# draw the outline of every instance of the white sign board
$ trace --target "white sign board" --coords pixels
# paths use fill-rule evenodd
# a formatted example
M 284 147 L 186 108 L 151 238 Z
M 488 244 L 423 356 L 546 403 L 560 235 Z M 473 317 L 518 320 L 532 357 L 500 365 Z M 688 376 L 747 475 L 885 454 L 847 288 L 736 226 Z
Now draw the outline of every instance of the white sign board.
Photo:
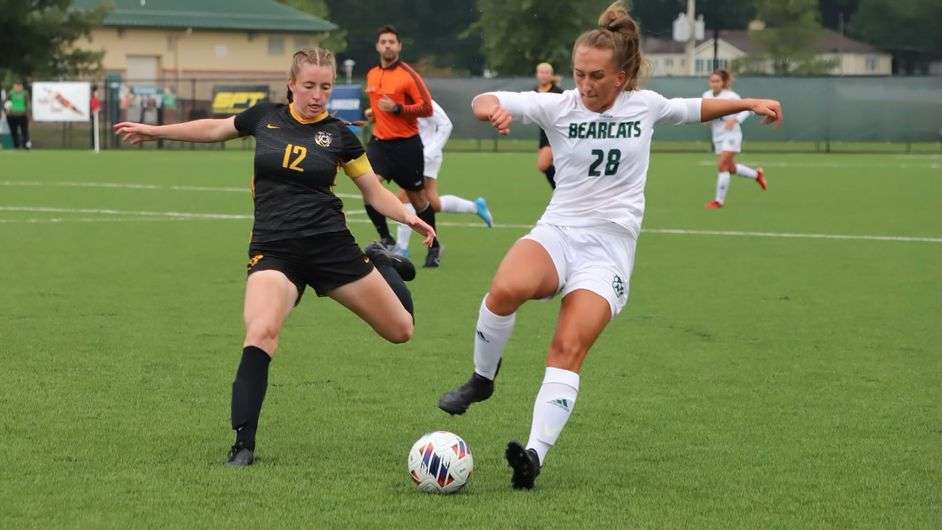
M 34 82 L 32 86 L 32 113 L 34 121 L 59 122 L 86 122 L 90 120 L 90 82 Z

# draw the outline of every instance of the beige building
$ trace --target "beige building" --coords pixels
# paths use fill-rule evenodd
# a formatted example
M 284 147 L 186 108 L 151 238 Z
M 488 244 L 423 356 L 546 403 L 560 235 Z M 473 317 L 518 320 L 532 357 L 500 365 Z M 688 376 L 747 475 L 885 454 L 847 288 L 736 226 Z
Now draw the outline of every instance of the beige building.
M 332 23 L 296 10 L 272 0 L 108 0 L 114 8 L 105 16 L 102 26 L 94 29 L 90 37 L 78 43 L 79 47 L 104 51 L 102 63 L 105 74 L 118 75 L 129 85 L 169 87 L 178 92 L 196 92 L 188 96 L 201 100 L 210 97 L 213 82 L 231 80 L 235 83 L 250 84 L 270 80 L 273 87 L 282 92 L 292 54 L 297 49 L 315 44 L 337 27 Z M 72 8 L 87 9 L 101 4 L 102 0 L 75 0 Z
M 892 75 L 891 55 L 869 45 L 849 38 L 831 30 L 823 30 L 816 44 L 818 58 L 831 61 L 834 65 L 829 74 L 850 76 L 873 75 Z M 689 76 L 689 66 L 683 42 L 648 37 L 644 39 L 642 46 L 647 59 L 652 64 L 652 76 Z M 719 68 L 729 69 L 734 66 L 734 62 L 762 52 L 762 45 L 748 30 L 726 30 L 719 32 L 717 55 Z M 697 76 L 704 76 L 713 70 L 714 40 L 710 38 L 696 41 L 694 65 Z M 766 63 L 759 66 L 767 73 L 772 73 L 772 64 Z

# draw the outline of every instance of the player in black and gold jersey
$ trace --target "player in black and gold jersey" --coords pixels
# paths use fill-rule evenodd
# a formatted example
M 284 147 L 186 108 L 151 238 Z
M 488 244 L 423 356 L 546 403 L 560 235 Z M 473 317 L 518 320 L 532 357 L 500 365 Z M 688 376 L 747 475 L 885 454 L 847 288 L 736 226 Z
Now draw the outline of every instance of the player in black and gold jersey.
M 270 358 L 275 354 L 282 325 L 308 285 L 320 296 L 329 296 L 360 316 L 383 338 L 396 344 L 408 341 L 413 334 L 412 300 L 403 280 L 411 280 L 416 271 L 409 261 L 391 254 L 378 245 L 361 252 L 346 225 L 342 201 L 331 192 L 340 166 L 359 188 L 365 202 L 387 216 L 409 225 L 424 235 L 427 247 L 435 237 L 434 230 L 414 214 L 407 212 L 395 195 L 382 186 L 371 168 L 361 143 L 343 122 L 328 115 L 326 108 L 336 77 L 335 57 L 329 50 L 310 48 L 295 53 L 289 75 L 289 105 L 261 103 L 231 118 L 198 120 L 161 126 L 125 122 L 115 125 L 115 131 L 130 143 L 161 139 L 197 142 L 216 142 L 249 135 L 256 137 L 253 187 L 255 219 L 249 253 L 248 275 L 244 307 L 245 336 L 242 357 L 232 389 L 232 425 L 237 437 L 228 457 L 229 465 L 245 466 L 254 462 L 255 436 L 266 390 Z

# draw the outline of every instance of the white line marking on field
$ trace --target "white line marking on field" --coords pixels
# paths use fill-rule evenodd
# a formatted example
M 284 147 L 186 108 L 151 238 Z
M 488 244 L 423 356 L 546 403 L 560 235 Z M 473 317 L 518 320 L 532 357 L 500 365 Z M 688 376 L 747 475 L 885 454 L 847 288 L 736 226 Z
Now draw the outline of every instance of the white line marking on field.
M 907 169 L 913 168 L 920 169 L 939 169 L 942 165 L 935 163 L 928 163 L 928 160 L 921 164 L 901 163 L 846 163 L 802 161 L 798 162 L 790 161 L 765 161 L 750 159 L 747 163 L 752 166 L 760 166 L 765 169 L 772 168 L 804 167 L 809 168 L 829 168 L 840 169 L 863 168 L 875 168 L 873 167 Z M 697 166 L 715 166 L 715 160 L 702 160 L 697 162 Z
M 242 214 L 234 214 L 186 212 L 135 211 L 108 209 L 80 209 L 34 206 L 0 206 L 0 211 L 43 213 L 69 213 L 106 215 L 110 217 L 90 218 L 12 219 L 0 219 L 0 223 L 38 223 L 42 222 L 57 223 L 69 221 L 91 222 L 124 220 L 128 221 L 165 219 L 170 220 L 251 220 L 254 216 Z M 771 238 L 842 240 L 911 242 L 942 243 L 942 237 L 910 236 L 894 236 L 804 233 L 708 230 L 661 228 L 646 228 L 641 232 L 652 234 Z M 436 225 L 464 228 L 486 228 L 482 223 L 439 221 Z M 530 229 L 533 224 L 494 224 L 494 228 L 509 229 Z M 349 216 L 362 215 L 366 210 L 353 210 L 344 212 Z M 369 219 L 351 218 L 347 222 L 356 223 L 369 223 Z M 121 219 L 112 216 L 131 216 L 127 218 Z
M 164 186 L 155 184 L 137 183 L 107 182 L 52 182 L 8 180 L 0 182 L 0 186 L 15 187 L 67 187 L 90 188 L 117 189 L 169 191 L 193 191 L 235 193 L 250 193 L 250 188 L 244 187 L 171 185 Z M 339 193 L 334 194 L 340 198 L 361 199 L 361 194 Z

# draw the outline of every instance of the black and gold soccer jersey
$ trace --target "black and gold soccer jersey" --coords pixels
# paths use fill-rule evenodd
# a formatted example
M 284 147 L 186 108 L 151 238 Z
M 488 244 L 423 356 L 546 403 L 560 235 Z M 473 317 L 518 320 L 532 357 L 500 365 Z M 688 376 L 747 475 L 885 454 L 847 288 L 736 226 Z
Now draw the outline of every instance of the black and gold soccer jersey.
M 251 135 L 256 138 L 253 185 L 255 215 L 252 242 L 265 242 L 299 238 L 346 229 L 342 202 L 332 191 L 339 166 L 343 167 L 348 176 L 355 179 L 371 170 L 361 142 L 345 123 L 325 113 L 309 121 L 296 114 L 288 104 L 260 103 L 235 116 L 235 127 L 242 136 Z

